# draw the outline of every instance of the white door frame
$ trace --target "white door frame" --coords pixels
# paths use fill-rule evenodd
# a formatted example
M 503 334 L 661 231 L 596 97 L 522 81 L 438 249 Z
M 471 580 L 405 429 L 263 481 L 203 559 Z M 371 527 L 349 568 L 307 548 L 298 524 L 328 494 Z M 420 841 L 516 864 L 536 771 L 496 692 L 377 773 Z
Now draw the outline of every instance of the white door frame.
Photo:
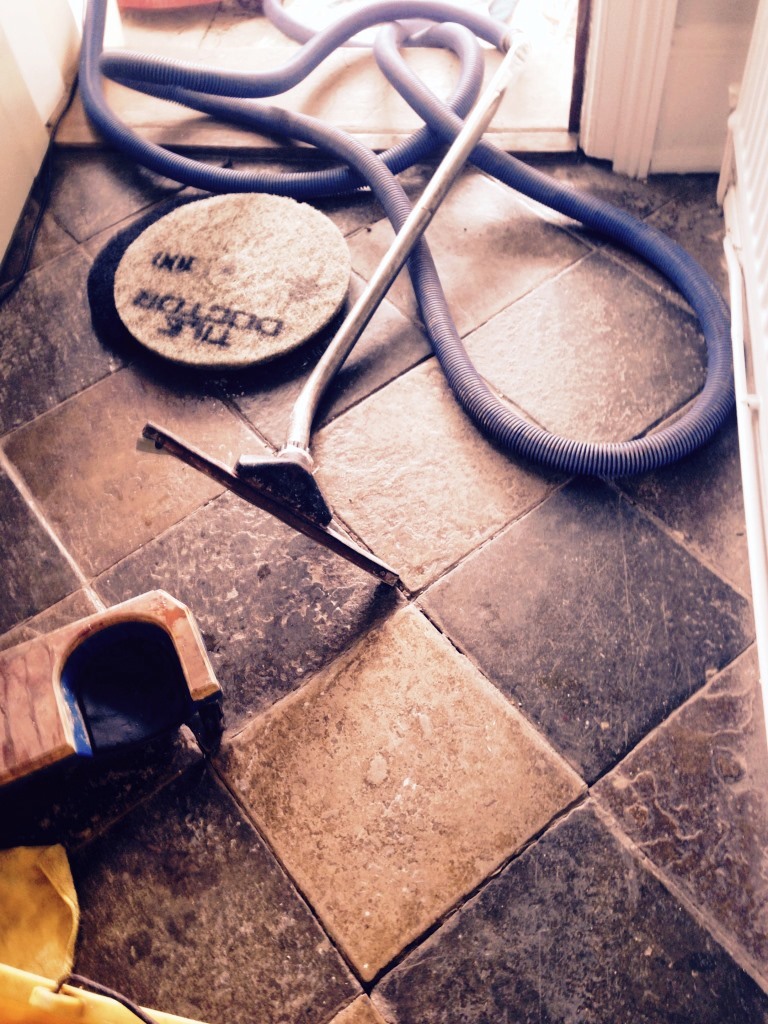
M 649 171 L 675 23 L 677 0 L 592 0 L 591 25 L 579 143 L 587 155 L 612 161 L 615 171 L 635 177 L 645 177 Z

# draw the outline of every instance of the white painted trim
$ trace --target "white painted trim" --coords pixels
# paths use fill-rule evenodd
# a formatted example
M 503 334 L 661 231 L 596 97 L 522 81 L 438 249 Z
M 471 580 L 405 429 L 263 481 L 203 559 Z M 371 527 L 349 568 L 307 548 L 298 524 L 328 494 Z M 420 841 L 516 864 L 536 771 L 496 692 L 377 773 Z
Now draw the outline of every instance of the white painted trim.
M 581 125 L 581 146 L 588 155 L 611 160 L 616 171 L 643 178 L 649 170 L 674 29 L 677 0 L 628 0 L 619 4 L 614 0 L 593 0 L 591 28 Z

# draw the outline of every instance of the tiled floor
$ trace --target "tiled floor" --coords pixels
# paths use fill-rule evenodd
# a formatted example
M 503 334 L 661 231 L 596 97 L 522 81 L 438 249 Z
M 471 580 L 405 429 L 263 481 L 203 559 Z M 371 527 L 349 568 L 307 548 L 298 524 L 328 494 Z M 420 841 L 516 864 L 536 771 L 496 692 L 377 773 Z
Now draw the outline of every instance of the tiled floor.
M 53 195 L 30 272 L 0 313 L 1 646 L 6 646 L 159 586 L 191 606 L 226 696 L 227 729 L 221 753 L 208 765 L 185 731 L 111 764 L 79 765 L 0 793 L 4 844 L 66 843 L 83 911 L 75 968 L 150 1005 L 221 1024 L 407 1024 L 768 1022 L 768 769 L 757 675 L 734 423 L 694 458 L 650 477 L 609 483 L 566 479 L 502 455 L 479 435 L 454 404 L 417 321 L 408 282 L 399 281 L 338 380 L 315 441 L 322 485 L 346 526 L 402 573 L 404 588 L 393 592 L 168 457 L 136 446 L 142 424 L 153 417 L 225 461 L 282 441 L 287 415 L 313 353 L 267 372 L 211 379 L 173 371 L 91 326 L 87 282 L 93 260 L 112 236 L 180 191 L 109 153 L 57 154 Z M 657 275 L 561 218 L 542 214 L 482 174 L 469 171 L 429 234 L 467 347 L 497 389 L 545 427 L 590 438 L 628 437 L 677 413 L 703 382 L 703 342 L 686 306 Z M 661 226 L 691 250 L 724 285 L 713 177 L 695 176 L 629 181 L 579 157 L 540 158 L 542 168 Z M 348 236 L 358 291 L 391 234 L 375 203 L 319 203 Z

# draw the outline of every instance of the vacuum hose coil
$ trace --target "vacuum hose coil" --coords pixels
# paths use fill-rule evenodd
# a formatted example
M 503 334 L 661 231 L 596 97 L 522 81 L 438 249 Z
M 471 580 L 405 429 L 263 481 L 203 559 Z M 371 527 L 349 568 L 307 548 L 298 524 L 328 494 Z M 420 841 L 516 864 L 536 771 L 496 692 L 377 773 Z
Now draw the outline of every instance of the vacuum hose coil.
M 169 59 L 126 52 L 102 53 L 107 0 L 89 0 L 81 54 L 80 89 L 85 109 L 95 126 L 114 146 L 144 166 L 184 184 L 215 192 L 263 191 L 303 200 L 348 193 L 367 185 L 377 197 L 397 232 L 412 206 L 395 175 L 430 156 L 454 139 L 481 89 L 484 64 L 476 36 L 504 52 L 508 43 L 508 26 L 494 19 L 436 0 L 379 0 L 315 34 L 291 18 L 276 0 L 263 0 L 264 13 L 302 46 L 285 65 L 272 71 L 224 72 Z M 521 417 L 493 393 L 469 358 L 451 316 L 428 246 L 423 239 L 414 247 L 408 265 L 425 328 L 451 388 L 464 410 L 484 433 L 506 451 L 570 474 L 615 477 L 645 473 L 681 458 L 706 442 L 725 420 L 733 404 L 729 317 L 725 302 L 706 272 L 687 252 L 661 232 L 608 203 L 549 177 L 483 140 L 473 150 L 470 162 L 506 185 L 586 226 L 589 230 L 635 254 L 662 273 L 684 297 L 698 317 L 707 347 L 707 375 L 703 388 L 689 408 L 673 424 L 633 440 L 606 443 L 581 441 L 553 434 Z M 103 95 L 102 74 L 131 87 L 258 131 L 310 144 L 343 162 L 340 168 L 281 174 L 268 170 L 242 171 L 208 165 L 142 139 L 114 114 Z M 373 49 L 381 70 L 426 123 L 423 128 L 379 157 L 349 135 L 314 118 L 258 103 L 254 98 L 277 95 L 297 84 L 332 52 L 368 27 L 381 24 Z M 460 69 L 455 91 L 448 104 L 438 99 L 408 67 L 399 51 L 418 37 L 418 44 L 448 47 L 459 57 Z

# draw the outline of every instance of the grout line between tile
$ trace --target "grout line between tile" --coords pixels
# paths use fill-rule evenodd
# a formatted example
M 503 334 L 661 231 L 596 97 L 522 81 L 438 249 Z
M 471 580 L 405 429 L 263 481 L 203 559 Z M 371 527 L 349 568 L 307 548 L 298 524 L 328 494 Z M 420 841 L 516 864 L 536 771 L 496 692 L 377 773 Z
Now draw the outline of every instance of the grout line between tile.
M 360 978 L 355 967 L 339 942 L 329 930 L 308 895 L 295 878 L 271 842 L 269 837 L 260 826 L 247 806 L 243 803 L 239 794 L 230 783 L 227 777 L 213 759 L 206 762 L 209 769 L 235 802 L 274 858 L 287 879 L 305 905 L 320 929 L 349 970 L 352 976 L 366 994 L 370 991 L 369 984 Z
M 462 896 L 419 935 L 409 943 L 378 972 L 371 981 L 365 983 L 369 996 L 380 981 L 400 964 L 416 949 L 423 945 L 434 934 L 447 924 L 484 890 L 486 886 L 507 870 L 511 864 L 537 844 L 550 830 L 589 799 L 589 790 L 585 787 L 584 791 L 553 815 L 551 819 L 536 833 L 523 843 L 518 849 L 508 856 L 484 877 L 482 881 Z
M 639 500 L 623 490 L 618 480 L 604 480 L 605 484 L 618 492 L 619 496 L 650 522 L 673 543 L 684 550 L 687 554 L 724 583 L 752 606 L 752 594 L 746 592 L 723 573 L 721 569 L 712 563 L 706 555 L 689 542 L 681 531 L 677 531 Z
M 673 723 L 682 715 L 686 713 L 686 709 L 702 696 L 705 690 L 709 688 L 727 672 L 734 668 L 740 662 L 749 656 L 750 652 L 755 649 L 755 640 L 753 640 L 729 662 L 720 669 L 714 672 L 697 688 L 656 725 L 652 728 L 630 749 L 625 753 L 621 759 L 601 772 L 590 785 L 591 790 L 615 772 L 619 771 L 627 760 L 654 740 L 658 731 L 669 723 Z
M 723 926 L 702 907 L 657 865 L 626 835 L 618 821 L 610 811 L 595 799 L 591 799 L 590 804 L 597 817 L 620 845 L 641 864 L 644 869 L 664 887 L 701 928 L 705 930 L 724 951 L 764 992 L 768 993 L 768 979 L 759 968 L 739 942 L 727 933 Z
M 74 573 L 82 588 L 100 611 L 105 610 L 106 606 L 98 595 L 93 589 L 90 581 L 58 535 L 20 473 L 8 457 L 4 449 L 0 445 L 0 467 L 6 474 L 20 493 L 30 510 Z

